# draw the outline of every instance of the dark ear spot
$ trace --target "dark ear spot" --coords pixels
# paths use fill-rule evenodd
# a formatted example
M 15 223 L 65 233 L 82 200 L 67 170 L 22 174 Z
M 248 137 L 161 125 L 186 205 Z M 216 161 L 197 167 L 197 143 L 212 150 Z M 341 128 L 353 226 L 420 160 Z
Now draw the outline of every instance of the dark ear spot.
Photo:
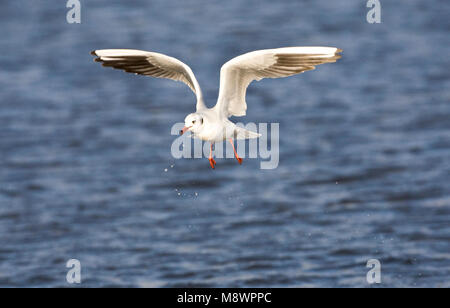
M 202 117 L 201 119 L 201 123 L 202 125 L 204 121 Z

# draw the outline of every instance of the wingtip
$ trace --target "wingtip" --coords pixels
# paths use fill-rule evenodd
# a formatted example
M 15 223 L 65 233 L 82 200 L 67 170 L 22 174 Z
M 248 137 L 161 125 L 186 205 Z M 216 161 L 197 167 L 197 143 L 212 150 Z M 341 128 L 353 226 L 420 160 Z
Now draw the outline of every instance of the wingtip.
M 97 56 L 96 51 L 97 50 L 94 50 L 90 52 L 91 55 L 96 56 Z

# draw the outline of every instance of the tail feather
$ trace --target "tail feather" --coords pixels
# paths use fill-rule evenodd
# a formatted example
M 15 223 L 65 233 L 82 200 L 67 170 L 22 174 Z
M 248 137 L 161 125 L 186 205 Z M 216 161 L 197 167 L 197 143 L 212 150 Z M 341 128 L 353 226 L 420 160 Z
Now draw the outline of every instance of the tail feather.
M 261 137 L 261 134 L 239 127 L 237 125 L 234 130 L 234 139 L 238 140 L 249 139 L 253 139 Z

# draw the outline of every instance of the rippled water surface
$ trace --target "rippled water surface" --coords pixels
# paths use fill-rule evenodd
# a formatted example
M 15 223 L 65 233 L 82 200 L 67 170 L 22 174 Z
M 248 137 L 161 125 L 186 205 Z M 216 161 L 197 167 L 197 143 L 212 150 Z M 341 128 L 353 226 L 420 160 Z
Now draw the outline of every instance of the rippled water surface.
M 450 287 L 450 185 L 450 60 L 448 1 L 382 1 L 382 25 L 367 24 L 365 1 L 187 1 L 82 1 L 82 25 L 67 25 L 65 1 L 13 1 L 0 2 L 0 255 L 0 286 L 66 287 L 66 261 L 73 258 L 81 260 L 83 287 L 127 286 L 138 287 L 311 287 L 366 287 L 367 259 L 376 258 L 382 263 L 382 285 L 386 287 L 426 286 Z M 106 69 L 92 62 L 91 50 L 105 48 L 134 48 L 162 52 L 179 58 L 189 64 L 196 73 L 209 106 L 216 102 L 220 66 L 232 57 L 251 50 L 296 45 L 334 45 L 344 50 L 342 60 L 295 77 L 279 80 L 265 80 L 251 85 L 247 93 L 248 117 L 236 121 L 280 123 L 280 164 L 276 170 L 260 170 L 260 159 L 246 159 L 241 167 L 233 160 L 218 159 L 217 169 L 212 172 L 206 159 L 173 159 L 170 150 L 174 136 L 170 135 L 170 127 L 193 111 L 195 99 L 186 86 L 169 81 L 140 77 Z

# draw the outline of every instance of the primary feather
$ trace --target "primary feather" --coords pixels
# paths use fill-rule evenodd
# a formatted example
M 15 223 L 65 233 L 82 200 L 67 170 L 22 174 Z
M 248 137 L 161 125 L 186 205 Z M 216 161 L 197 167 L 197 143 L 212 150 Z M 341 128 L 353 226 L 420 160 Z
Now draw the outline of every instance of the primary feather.
M 104 50 L 94 50 L 91 54 L 98 57 L 94 60 L 103 63 L 103 66 L 124 70 L 125 72 L 132 73 L 159 78 L 165 78 L 186 83 L 197 97 L 197 110 L 204 109 L 205 107 L 203 100 L 201 89 L 190 67 L 177 59 L 163 54 L 138 50 L 124 49 L 106 49 Z

